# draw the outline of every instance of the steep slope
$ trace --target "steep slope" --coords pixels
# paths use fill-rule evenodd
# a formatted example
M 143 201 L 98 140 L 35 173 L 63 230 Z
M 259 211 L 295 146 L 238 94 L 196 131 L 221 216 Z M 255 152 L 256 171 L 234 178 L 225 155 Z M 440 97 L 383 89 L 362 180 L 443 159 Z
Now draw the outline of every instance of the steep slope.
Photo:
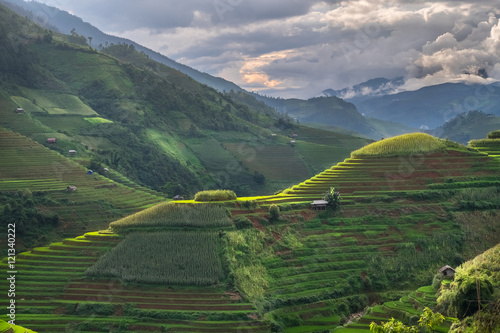
M 110 167 L 124 174 L 133 181 L 166 193 L 170 196 L 181 194 L 188 196 L 202 188 L 231 187 L 243 195 L 264 191 L 270 193 L 313 174 L 325 165 L 345 158 L 349 150 L 357 148 L 368 141 L 353 137 L 350 143 L 344 139 L 334 155 L 318 155 L 316 160 L 304 159 L 301 149 L 292 149 L 289 144 L 293 129 L 301 128 L 268 108 L 258 105 L 249 107 L 235 102 L 231 98 L 201 84 L 176 70 L 153 61 L 133 47 L 122 45 L 108 48 L 109 53 L 122 57 L 123 61 L 79 43 L 81 35 L 58 35 L 42 29 L 2 7 L 3 52 L 1 57 L 7 64 L 2 72 L 4 91 L 4 102 L 2 126 L 12 129 L 43 143 L 49 138 L 57 138 L 59 144 L 47 146 L 64 154 L 69 150 L 77 150 L 80 162 L 85 166 Z M 261 149 L 263 158 L 275 158 L 271 165 L 291 156 L 296 163 L 298 172 L 286 173 L 287 177 L 262 179 L 261 174 L 267 175 L 268 164 L 254 165 L 247 168 L 239 166 L 252 162 Z M 316 131 L 318 136 L 325 135 L 324 142 L 308 143 L 309 147 L 318 149 L 328 141 L 329 132 Z M 14 114 L 15 107 L 22 107 L 26 112 L 22 115 Z M 9 38 L 12 34 L 11 29 L 18 29 L 15 40 Z
M 122 44 L 133 45 L 138 51 L 143 52 L 148 55 L 151 59 L 175 69 L 191 77 L 201 83 L 209 86 L 219 91 L 242 90 L 237 85 L 221 78 L 215 77 L 179 63 L 159 53 L 145 47 L 131 40 L 114 36 L 104 33 L 95 27 L 76 16 L 51 6 L 33 1 L 28 2 L 20 0 L 2 0 L 1 2 L 22 16 L 27 16 L 32 20 L 47 29 L 54 30 L 69 35 L 73 29 L 80 35 L 92 37 L 92 46 L 97 48 L 107 46 L 111 44 Z
M 282 223 L 264 226 L 265 232 L 276 236 L 276 243 L 272 246 L 274 255 L 263 261 L 269 283 L 266 294 L 269 298 L 269 310 L 277 321 L 283 320 L 285 326 L 297 326 L 293 331 L 304 332 L 335 328 L 345 317 L 370 303 L 397 299 L 419 285 L 427 284 L 439 267 L 446 264 L 455 265 L 495 244 L 499 237 L 487 231 L 490 226 L 495 229 L 500 226 L 497 218 L 500 206 L 498 177 L 500 165 L 490 157 L 472 150 L 422 134 L 412 134 L 401 138 L 384 140 L 353 153 L 350 159 L 274 197 L 255 199 L 262 205 L 275 203 L 283 206 Z M 341 210 L 335 214 L 321 213 L 316 218 L 308 214 L 287 213 L 286 208 L 301 203 L 308 205 L 313 200 L 321 199 L 332 186 L 341 192 Z M 350 328 L 368 331 L 369 321 Z M 262 216 L 251 221 L 262 223 Z M 405 139 L 411 145 L 404 145 Z M 392 294 L 382 292 L 392 290 Z
M 53 239 L 62 235 L 76 236 L 85 231 L 91 231 L 102 228 L 115 219 L 146 208 L 166 200 L 167 199 L 145 188 L 126 186 L 99 175 L 88 175 L 86 169 L 72 160 L 37 143 L 22 135 L 0 128 L 0 145 L 2 153 L 0 157 L 0 191 L 2 195 L 0 199 L 0 215 L 3 221 L 13 220 L 19 224 L 18 249 L 27 248 L 46 243 L 48 239 Z M 53 224 L 39 225 L 34 218 L 17 214 L 15 204 L 26 205 L 28 202 L 33 205 L 46 216 L 57 216 Z M 74 185 L 75 190 L 67 190 Z M 17 191 L 23 191 L 18 196 Z M 6 208 L 7 203 L 10 208 Z
M 448 287 L 441 290 L 438 300 L 438 307 L 446 311 L 451 315 L 458 315 L 462 321 L 454 324 L 450 331 L 454 333 L 465 332 L 496 332 L 500 330 L 500 299 L 499 295 L 500 285 L 500 243 L 494 247 L 457 267 L 453 282 Z

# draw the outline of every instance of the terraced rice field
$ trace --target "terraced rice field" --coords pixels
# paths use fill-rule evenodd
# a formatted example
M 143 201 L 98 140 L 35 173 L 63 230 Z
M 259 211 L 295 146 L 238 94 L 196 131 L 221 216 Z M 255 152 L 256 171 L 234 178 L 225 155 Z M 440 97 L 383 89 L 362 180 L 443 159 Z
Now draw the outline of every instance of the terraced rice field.
M 499 169 L 497 162 L 488 156 L 472 152 L 467 152 L 448 150 L 447 153 L 436 153 L 404 157 L 366 158 L 349 158 L 333 167 L 322 172 L 300 184 L 286 190 L 282 194 L 260 199 L 261 203 L 273 203 L 297 201 L 307 201 L 315 199 L 320 199 L 329 188 L 334 187 L 340 189 L 343 198 L 347 199 L 370 195 L 386 195 L 392 193 L 423 190 L 427 189 L 429 184 L 443 183 L 451 179 L 456 182 L 463 180 L 468 180 L 475 177 L 485 177 L 489 174 L 494 177 Z
M 500 162 L 500 139 L 485 139 L 481 140 L 473 140 L 469 142 L 469 146 L 487 154 L 495 159 Z
M 23 189 L 28 189 L 33 192 L 45 192 L 48 198 L 65 203 L 63 204 L 40 207 L 46 212 L 59 214 L 62 221 L 62 228 L 67 234 L 76 236 L 84 231 L 91 231 L 104 228 L 113 220 L 133 212 L 139 211 L 166 200 L 155 192 L 138 187 L 132 188 L 98 175 L 88 175 L 85 168 L 53 151 L 33 141 L 28 138 L 5 129 L 0 129 L 0 149 L 2 153 L 0 157 L 0 191 L 17 191 Z M 70 186 L 77 186 L 77 192 L 69 193 L 65 190 Z
M 88 279 L 85 274 L 86 270 L 93 265 L 102 254 L 119 243 L 123 239 L 113 234 L 102 234 L 95 232 L 80 237 L 67 239 L 62 242 L 52 244 L 48 247 L 36 248 L 29 252 L 18 255 L 16 267 L 20 273 L 16 277 L 17 286 L 23 286 L 16 293 L 18 310 L 16 320 L 29 328 L 39 332 L 98 331 L 122 328 L 129 332 L 145 332 L 169 330 L 173 332 L 262 332 L 267 331 L 255 317 L 256 310 L 252 304 L 243 302 L 237 292 L 227 291 L 220 288 L 172 288 L 166 285 L 147 285 L 123 284 L 115 279 Z M 6 260 L 2 260 L 0 269 L 7 270 Z M 7 289 L 6 281 L 1 281 L 0 285 Z
M 418 325 L 418 319 L 425 307 L 433 308 L 437 305 L 436 298 L 436 293 L 431 286 L 425 286 L 409 293 L 405 296 L 400 298 L 399 300 L 387 302 L 370 308 L 361 316 L 354 321 L 354 323 L 348 325 L 344 328 L 339 328 L 332 331 L 334 333 L 354 332 L 354 330 L 358 330 L 368 332 L 371 322 L 375 322 L 379 324 L 386 322 L 393 318 L 401 321 L 408 325 Z M 441 326 L 436 329 L 436 332 L 448 332 L 452 322 L 448 318 Z
M 287 332 L 309 332 L 334 329 L 338 332 L 366 332 L 370 321 L 381 321 L 390 315 L 415 316 L 421 313 L 414 308 L 434 302 L 428 291 L 423 289 L 395 301 L 393 296 L 380 292 L 377 283 L 382 283 L 377 270 L 391 270 L 395 274 L 404 270 L 404 265 L 424 267 L 424 262 L 439 262 L 447 260 L 456 254 L 453 236 L 460 231 L 450 216 L 453 209 L 446 197 L 437 199 L 432 195 L 444 195 L 440 190 L 480 187 L 498 180 L 500 169 L 497 161 L 483 153 L 448 149 L 448 151 L 417 156 L 374 158 L 351 158 L 278 195 L 268 197 L 244 198 L 239 200 L 256 200 L 262 207 L 254 211 L 232 210 L 233 215 L 248 214 L 253 226 L 263 232 L 262 250 L 267 255 L 259 260 L 265 270 L 267 285 L 259 313 L 252 303 L 246 302 L 236 291 L 228 291 L 221 287 L 174 287 L 154 285 L 124 284 L 115 279 L 102 278 L 91 280 L 83 274 L 106 249 L 120 242 L 119 237 L 90 234 L 35 250 L 21 259 L 19 265 L 23 272 L 34 273 L 33 277 L 24 277 L 23 285 L 31 281 L 26 312 L 20 314 L 20 319 L 32 323 L 34 329 L 58 332 L 74 327 L 92 332 L 100 327 L 120 328 L 135 332 L 167 330 L 193 332 L 269 332 L 259 319 L 266 312 L 286 320 Z M 306 209 L 283 211 L 279 222 L 273 223 L 263 221 L 268 217 L 267 206 L 272 203 L 307 203 L 320 198 L 331 187 L 337 187 L 342 193 L 342 208 L 334 216 Z M 369 314 L 345 328 L 336 329 L 343 320 L 339 314 L 361 311 L 365 306 L 383 300 L 394 299 L 377 307 Z M 81 321 L 91 306 L 94 315 L 89 323 Z M 242 242 L 238 255 L 244 256 L 247 249 Z M 60 257 L 67 265 L 55 265 Z M 49 281 L 57 281 L 50 287 Z M 439 243 L 439 251 L 434 250 Z
M 367 293 L 363 286 L 369 277 L 367 269 L 373 262 L 374 255 L 379 255 L 393 263 L 397 262 L 400 251 L 408 255 L 407 262 L 418 264 L 424 260 L 439 262 L 442 258 L 430 258 L 437 253 L 417 244 L 423 240 L 446 234 L 453 235 L 456 231 L 448 216 L 450 206 L 446 206 L 446 198 L 433 199 L 432 195 L 441 195 L 440 189 L 452 188 L 457 189 L 472 187 L 495 186 L 500 170 L 500 164 L 489 156 L 472 151 L 461 151 L 450 149 L 446 151 L 417 156 L 374 158 L 351 158 L 278 195 L 256 199 L 264 207 L 272 203 L 282 204 L 299 202 L 306 203 L 322 198 L 325 192 L 331 187 L 339 189 L 342 196 L 342 208 L 336 217 L 304 217 L 303 223 L 292 218 L 290 227 L 294 229 L 300 245 L 288 249 L 279 243 L 283 235 L 275 225 L 267 228 L 260 226 L 262 230 L 271 229 L 277 242 L 272 245 L 275 255 L 262 261 L 271 282 L 266 292 L 267 298 L 276 300 L 275 311 L 283 315 L 292 316 L 297 323 L 288 327 L 287 332 L 308 332 L 337 328 L 341 318 L 335 317 L 344 301 L 367 304 L 386 296 L 373 292 Z M 399 301 L 390 303 L 386 306 L 418 315 L 422 312 L 413 309 L 418 302 L 431 305 L 430 296 L 417 292 Z M 366 318 L 334 332 L 365 332 L 370 329 Z M 375 314 L 372 319 L 382 320 L 388 316 L 387 312 Z

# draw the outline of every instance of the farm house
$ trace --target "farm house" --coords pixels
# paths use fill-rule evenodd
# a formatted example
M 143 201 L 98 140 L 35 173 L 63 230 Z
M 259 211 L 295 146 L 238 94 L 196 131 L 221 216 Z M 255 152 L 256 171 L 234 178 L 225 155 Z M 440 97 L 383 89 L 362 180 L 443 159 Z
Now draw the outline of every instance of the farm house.
M 51 144 L 55 144 L 56 142 L 56 138 L 48 138 L 47 141 L 47 143 Z
M 18 114 L 23 114 L 24 113 L 24 109 L 22 108 L 16 108 L 15 112 Z
M 73 155 L 72 156 L 77 154 L 77 151 L 75 150 L 70 150 L 68 151 L 69 155 Z
M 439 271 L 443 276 L 448 277 L 453 277 L 455 272 L 455 269 L 454 269 L 448 265 L 445 266 L 439 269 Z
M 325 200 L 316 200 L 311 203 L 311 208 L 314 210 L 325 210 L 328 204 L 329 203 Z
M 66 190 L 69 194 L 70 193 L 76 192 L 77 188 L 76 186 L 68 186 Z

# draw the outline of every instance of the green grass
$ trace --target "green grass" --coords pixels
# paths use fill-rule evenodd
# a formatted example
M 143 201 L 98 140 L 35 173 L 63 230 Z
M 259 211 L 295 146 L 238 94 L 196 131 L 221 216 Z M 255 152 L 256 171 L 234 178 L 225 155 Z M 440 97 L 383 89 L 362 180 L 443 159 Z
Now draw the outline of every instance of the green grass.
M 446 144 L 441 140 L 427 134 L 421 133 L 413 133 L 399 136 L 392 138 L 379 141 L 366 146 L 351 153 L 351 157 L 355 158 L 368 157 L 408 156 L 406 155 L 426 154 L 438 151 L 442 151 L 446 148 Z
M 203 232 L 169 232 L 167 233 L 135 233 L 130 235 L 116 247 L 99 260 L 94 266 L 87 271 L 87 275 L 102 277 L 117 277 L 130 282 L 161 283 L 181 285 L 212 285 L 218 283 L 223 277 L 222 266 L 218 255 L 219 237 L 217 233 Z M 193 250 L 193 244 L 196 244 L 196 251 Z
M 200 161 L 187 146 L 183 143 L 181 139 L 173 135 L 166 132 L 162 132 L 152 129 L 148 129 L 146 132 L 148 139 L 156 144 L 168 155 L 174 158 L 179 161 L 182 165 L 187 167 L 193 170 L 197 168 L 202 168 L 202 165 Z

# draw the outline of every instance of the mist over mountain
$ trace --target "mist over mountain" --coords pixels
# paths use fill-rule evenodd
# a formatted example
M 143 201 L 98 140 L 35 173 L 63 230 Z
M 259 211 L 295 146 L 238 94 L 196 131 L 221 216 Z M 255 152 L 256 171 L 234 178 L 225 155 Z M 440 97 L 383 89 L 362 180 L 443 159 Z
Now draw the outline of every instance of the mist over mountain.
M 474 110 L 478 110 L 500 116 L 500 86 L 495 83 L 487 85 L 476 84 L 472 85 L 461 83 L 446 83 L 438 85 L 425 87 L 414 91 L 407 91 L 394 94 L 370 98 L 356 104 L 360 112 L 367 116 L 389 121 L 399 122 L 416 128 L 429 129 L 439 127 L 459 114 Z
M 363 101 L 371 98 L 394 94 L 399 92 L 403 89 L 404 81 L 404 77 L 398 77 L 393 79 L 381 78 L 375 78 L 359 84 L 339 90 L 327 89 L 322 92 L 325 96 L 336 96 L 356 105 Z
M 474 110 L 478 110 L 495 115 L 500 115 L 500 110 L 498 106 L 500 101 L 500 84 L 494 83 L 486 85 L 482 84 L 448 83 L 424 87 L 414 91 L 403 91 L 405 83 L 404 78 L 400 77 L 391 80 L 384 78 L 376 78 L 357 85 L 339 90 L 328 89 L 322 92 L 328 96 L 336 96 L 356 105 L 358 111 L 365 116 L 387 121 L 398 122 L 416 128 L 425 130 L 439 127 L 457 116 Z M 479 134 L 482 138 L 488 132 Z

